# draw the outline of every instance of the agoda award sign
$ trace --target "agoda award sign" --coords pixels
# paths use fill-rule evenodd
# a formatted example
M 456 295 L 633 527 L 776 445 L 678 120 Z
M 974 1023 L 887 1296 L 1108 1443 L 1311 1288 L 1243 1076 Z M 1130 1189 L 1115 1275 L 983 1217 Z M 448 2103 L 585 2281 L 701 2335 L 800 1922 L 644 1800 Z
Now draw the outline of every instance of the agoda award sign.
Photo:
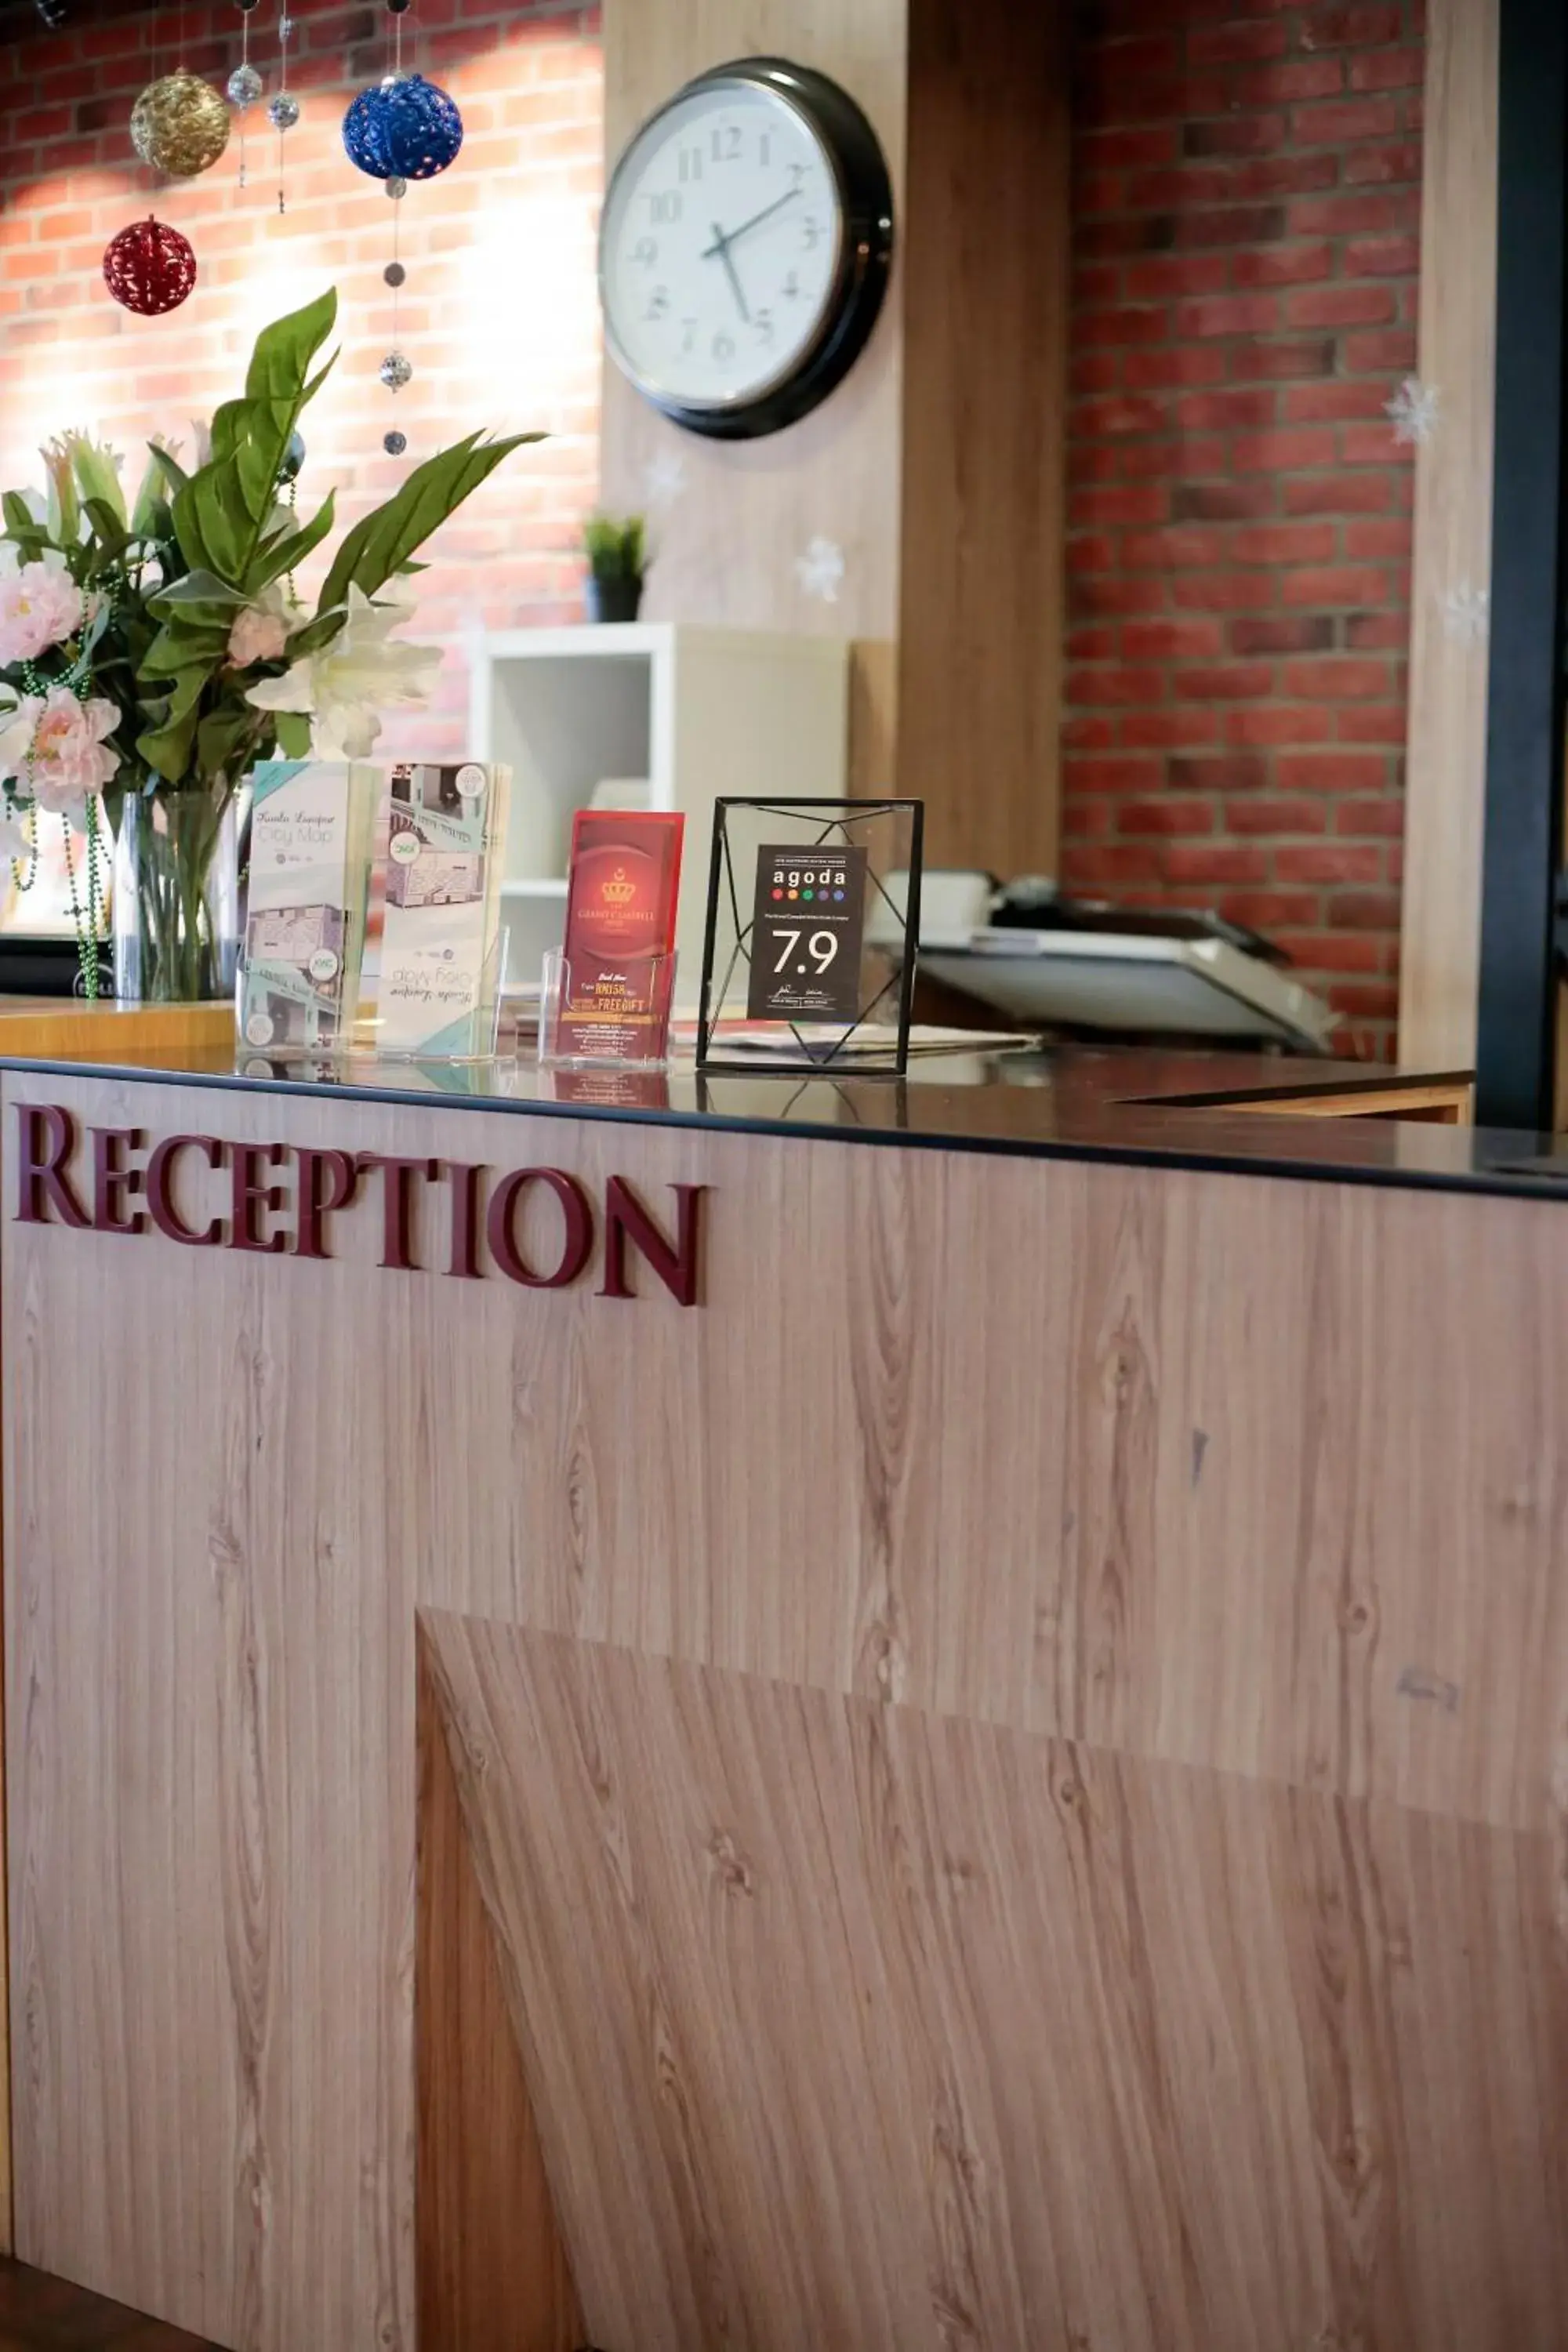
M 697 1051 L 698 1068 L 783 1072 L 837 1067 L 861 1074 L 900 1075 L 907 1066 L 919 921 L 923 808 L 915 801 L 752 800 L 725 797 L 716 802 Z
M 763 845 L 757 856 L 747 1002 L 748 1018 L 853 1023 L 859 1010 L 868 858 L 865 847 L 849 845 L 803 851 L 797 845 Z

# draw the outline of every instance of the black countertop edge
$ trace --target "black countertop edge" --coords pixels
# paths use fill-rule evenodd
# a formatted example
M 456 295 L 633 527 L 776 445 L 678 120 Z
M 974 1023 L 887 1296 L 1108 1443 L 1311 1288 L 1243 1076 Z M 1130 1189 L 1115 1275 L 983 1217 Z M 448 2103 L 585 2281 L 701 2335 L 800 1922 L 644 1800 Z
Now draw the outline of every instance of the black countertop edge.
M 549 1101 L 530 1096 L 488 1097 L 384 1084 L 332 1086 L 314 1078 L 277 1076 L 260 1079 L 230 1070 L 207 1071 L 0 1054 L 0 1069 L 24 1074 L 240 1093 L 276 1093 L 306 1098 L 620 1124 L 1057 1161 L 1283 1179 L 1303 1181 L 1551 1201 L 1568 1200 L 1568 1155 L 1561 1180 L 1510 1162 L 1511 1151 L 1526 1163 L 1550 1150 L 1552 1138 L 1424 1126 L 1419 1134 L 1479 1149 L 1467 1164 L 1422 1166 L 1314 1156 L 1290 1145 L 1308 1132 L 1321 1147 L 1332 1140 L 1321 1118 L 1247 1115 L 1243 1135 L 1212 1133 L 1223 1111 L 1165 1105 L 1133 1096 L 1107 1103 L 1108 1125 L 1123 1118 L 1133 1131 L 1154 1118 L 1183 1129 L 1165 1143 L 1142 1134 L 1026 1137 L 779 1118 L 685 1107 Z

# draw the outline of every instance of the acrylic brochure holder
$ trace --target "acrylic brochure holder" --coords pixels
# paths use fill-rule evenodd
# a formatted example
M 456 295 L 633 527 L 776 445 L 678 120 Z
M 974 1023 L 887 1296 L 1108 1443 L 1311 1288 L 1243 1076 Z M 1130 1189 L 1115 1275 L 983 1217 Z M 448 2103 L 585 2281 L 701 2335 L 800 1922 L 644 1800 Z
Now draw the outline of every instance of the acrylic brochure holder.
M 574 824 L 563 945 L 544 956 L 537 1055 L 541 1067 L 658 1071 L 667 1064 L 677 963 L 674 945 L 684 818 L 680 812 L 578 810 Z
M 541 1068 L 659 1070 L 667 1066 L 678 958 L 674 952 L 624 959 L 624 970 L 599 978 L 593 992 L 574 992 L 570 964 L 563 950 L 552 950 L 543 958 L 537 1059 Z
M 465 1003 L 454 1003 L 453 1018 L 437 1032 L 415 1044 L 389 1044 L 382 1040 L 377 1013 L 363 1021 L 355 1042 L 370 1049 L 382 1062 L 417 1065 L 490 1063 L 501 1058 L 502 982 L 506 965 L 508 934 L 503 930 L 483 962 L 472 997 Z

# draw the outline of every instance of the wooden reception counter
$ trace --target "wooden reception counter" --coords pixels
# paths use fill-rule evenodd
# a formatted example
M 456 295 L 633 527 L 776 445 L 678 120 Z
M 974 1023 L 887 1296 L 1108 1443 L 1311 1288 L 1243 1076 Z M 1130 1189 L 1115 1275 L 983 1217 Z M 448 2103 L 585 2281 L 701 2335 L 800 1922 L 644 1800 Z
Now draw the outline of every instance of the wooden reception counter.
M 1459 1129 L 1152 1107 L 1116 1061 L 940 1066 L 908 1087 L 681 1077 L 539 1101 L 532 1074 L 474 1078 L 489 1094 L 228 1072 L 199 1055 L 118 1070 L 13 1061 L 1 1070 L 8 1933 L 16 2252 L 243 2352 L 1553 2352 L 1568 2340 L 1568 1216 L 1535 1145 Z

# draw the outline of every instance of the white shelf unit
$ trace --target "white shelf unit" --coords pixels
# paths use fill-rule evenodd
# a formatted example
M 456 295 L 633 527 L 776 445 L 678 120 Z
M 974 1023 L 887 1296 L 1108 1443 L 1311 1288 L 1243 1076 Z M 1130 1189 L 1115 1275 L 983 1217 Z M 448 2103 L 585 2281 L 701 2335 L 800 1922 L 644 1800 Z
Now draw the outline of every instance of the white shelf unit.
M 682 811 L 687 817 L 678 928 L 679 1001 L 694 1006 L 699 991 L 714 800 L 721 796 L 842 797 L 847 790 L 849 642 L 677 624 L 627 624 L 487 633 L 472 644 L 470 756 L 510 765 L 513 783 L 503 883 L 509 982 L 536 982 L 545 950 L 561 944 L 573 815 L 604 782 L 647 779 L 650 808 Z

